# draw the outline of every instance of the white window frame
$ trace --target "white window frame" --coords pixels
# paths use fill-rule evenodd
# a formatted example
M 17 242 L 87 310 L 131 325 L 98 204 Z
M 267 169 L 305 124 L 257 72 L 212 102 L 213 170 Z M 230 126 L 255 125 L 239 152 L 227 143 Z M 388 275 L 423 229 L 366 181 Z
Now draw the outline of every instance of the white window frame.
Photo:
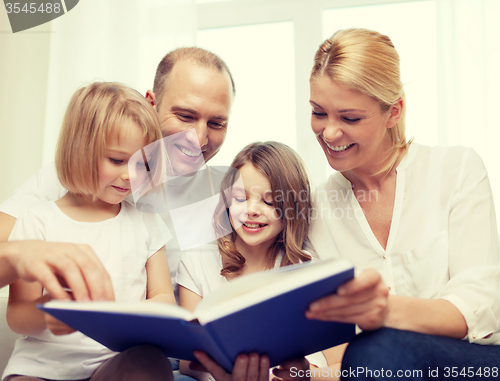
M 197 24 L 199 30 L 207 29 L 289 21 L 293 22 L 294 30 L 296 102 L 295 107 L 297 132 L 296 139 L 297 151 L 308 167 L 313 183 L 318 184 L 327 177 L 327 170 L 324 164 L 324 155 L 314 137 L 310 128 L 310 113 L 308 107 L 303 107 L 309 103 L 309 84 L 307 80 L 312 66 L 312 62 L 316 49 L 323 40 L 323 11 L 329 9 L 347 7 L 363 6 L 411 2 L 423 0 L 265 0 L 231 0 L 197 4 Z

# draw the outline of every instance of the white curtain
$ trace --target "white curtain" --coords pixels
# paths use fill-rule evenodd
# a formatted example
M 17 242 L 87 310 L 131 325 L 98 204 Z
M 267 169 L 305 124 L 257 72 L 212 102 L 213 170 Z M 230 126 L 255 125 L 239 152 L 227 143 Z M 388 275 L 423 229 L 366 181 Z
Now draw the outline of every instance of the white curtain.
M 500 216 L 500 170 L 496 167 L 500 161 L 500 150 L 498 144 L 500 137 L 500 123 L 497 115 L 500 103 L 500 22 L 500 0 L 436 0 L 437 10 L 438 58 L 438 107 L 440 144 L 471 146 L 480 154 L 487 166 L 496 202 L 497 216 Z
M 79 2 L 76 8 L 52 22 L 51 30 L 48 83 L 43 155 L 43 162 L 47 163 L 53 161 L 56 142 L 64 112 L 71 96 L 78 87 L 94 81 L 115 81 L 124 83 L 145 94 L 146 90 L 151 89 L 157 64 L 168 51 L 181 46 L 190 46 L 195 44 L 197 26 L 196 7 L 194 0 L 143 1 L 139 0 L 85 0 Z
M 78 86 L 95 80 L 118 81 L 128 84 L 143 93 L 152 86 L 156 65 L 166 52 L 176 47 L 196 44 L 196 34 L 200 17 L 204 19 L 218 17 L 227 24 L 227 17 L 220 13 L 223 2 L 215 7 L 197 5 L 194 0 L 105 0 L 86 0 L 80 2 L 74 10 L 52 22 L 43 158 L 44 164 L 53 160 L 54 148 L 63 114 L 70 96 Z M 500 43 L 500 0 L 435 0 L 436 9 L 438 60 L 437 100 L 439 144 L 472 146 L 483 158 L 488 168 L 495 198 L 500 205 L 500 171 L 495 168 L 500 161 L 500 150 L 495 146 L 500 139 L 499 124 L 495 115 L 500 103 Z M 287 1 L 269 0 L 260 3 L 269 23 L 275 13 L 277 21 L 284 21 L 279 9 L 286 7 Z M 324 158 L 312 155 L 307 165 L 311 168 L 324 166 Z M 306 146 L 306 139 L 298 139 L 298 152 L 311 151 L 314 147 Z M 301 52 L 305 46 L 295 45 L 296 56 L 307 56 L 309 52 Z M 289 4 L 310 6 L 309 0 L 292 0 Z M 330 0 L 321 3 L 330 8 L 344 3 Z M 238 2 L 248 5 L 247 0 L 234 0 L 226 3 L 234 9 Z M 311 12 L 322 12 L 320 2 L 315 2 Z M 269 88 L 262 91 L 279 93 L 279 89 L 273 89 L 273 84 L 269 82 Z M 248 76 L 259 76 L 249 67 Z M 303 131 L 305 118 L 296 128 Z M 303 34 L 298 30 L 304 26 L 295 25 L 295 33 Z M 247 113 L 256 112 L 249 103 Z M 317 23 L 322 17 L 318 14 L 312 22 Z M 245 15 L 240 15 L 238 20 L 245 23 Z M 402 18 L 412 16 L 403 14 L 394 16 Z M 352 5 L 363 6 L 353 0 Z M 500 215 L 500 206 L 496 210 Z

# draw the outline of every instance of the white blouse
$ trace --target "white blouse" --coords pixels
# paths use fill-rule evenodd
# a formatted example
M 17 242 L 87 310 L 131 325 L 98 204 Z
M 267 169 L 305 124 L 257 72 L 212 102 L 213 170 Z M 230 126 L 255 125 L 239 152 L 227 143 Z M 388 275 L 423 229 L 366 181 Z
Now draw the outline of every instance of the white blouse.
M 500 344 L 500 251 L 494 205 L 488 175 L 481 159 L 471 148 L 457 147 L 427 147 L 412 143 L 407 154 L 397 167 L 396 192 L 390 231 L 386 249 L 376 239 L 352 190 L 351 183 L 339 172 L 332 174 L 329 179 L 315 190 L 313 199 L 315 207 L 309 238 L 319 257 L 339 256 L 349 260 L 360 270 L 372 267 L 379 271 L 391 294 L 431 299 L 438 298 L 446 299 L 457 307 L 464 317 L 468 326 L 468 341 L 484 344 Z M 375 198 L 378 194 L 374 192 L 360 196 Z

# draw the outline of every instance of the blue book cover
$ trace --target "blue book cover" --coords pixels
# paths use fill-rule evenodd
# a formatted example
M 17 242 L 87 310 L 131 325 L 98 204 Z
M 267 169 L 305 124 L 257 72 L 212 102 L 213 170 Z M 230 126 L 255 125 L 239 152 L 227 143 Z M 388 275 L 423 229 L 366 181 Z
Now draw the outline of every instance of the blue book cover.
M 193 350 L 203 350 L 228 371 L 232 369 L 236 356 L 240 353 L 254 352 L 268 355 L 272 366 L 278 365 L 284 361 L 301 357 L 349 341 L 355 334 L 355 326 L 350 324 L 309 320 L 304 315 L 310 303 L 317 299 L 335 292 L 338 286 L 354 277 L 354 269 L 348 262 L 341 260 L 328 260 L 289 266 L 276 270 L 262 272 L 236 278 L 203 299 L 193 313 L 178 306 L 156 303 L 79 302 L 52 301 L 38 307 L 114 351 L 122 351 L 130 347 L 143 344 L 151 344 L 162 348 L 167 356 L 194 361 Z

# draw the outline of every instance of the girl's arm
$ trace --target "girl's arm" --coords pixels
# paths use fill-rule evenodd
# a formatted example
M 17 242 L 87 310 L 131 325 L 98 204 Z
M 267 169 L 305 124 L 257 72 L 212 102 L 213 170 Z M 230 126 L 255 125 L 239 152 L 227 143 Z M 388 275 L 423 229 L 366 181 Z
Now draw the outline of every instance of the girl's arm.
M 150 257 L 146 263 L 147 281 L 147 300 L 172 304 L 176 304 L 175 298 L 173 292 L 165 246 L 163 247 Z
M 179 287 L 179 305 L 184 308 L 188 309 L 189 311 L 193 312 L 198 303 L 202 300 L 202 297 L 194 292 L 181 285 Z
M 28 283 L 22 280 L 19 280 L 10 285 L 8 306 L 7 311 L 7 322 L 12 331 L 24 335 L 36 335 L 48 328 L 54 335 L 64 335 L 74 332 L 74 329 L 61 322 L 50 315 L 43 312 L 35 306 L 39 303 L 45 303 L 51 299 L 49 294 L 42 295 L 43 288 L 41 284 L 37 282 L 32 282 Z
M 33 335 L 41 333 L 46 327 L 44 313 L 35 307 L 37 303 L 42 303 L 48 300 L 49 296 L 42 296 L 42 287 L 40 283 L 36 282 L 29 283 L 19 280 L 10 285 L 9 292 L 9 297 L 6 317 L 8 324 L 12 331 L 22 335 Z
M 202 299 L 202 297 L 194 292 L 179 284 L 179 305 L 193 312 L 196 306 Z M 190 368 L 191 361 L 181 360 L 179 364 L 179 369 L 181 374 L 187 375 L 196 379 L 200 381 L 207 381 L 211 375 L 207 372 L 194 370 Z

